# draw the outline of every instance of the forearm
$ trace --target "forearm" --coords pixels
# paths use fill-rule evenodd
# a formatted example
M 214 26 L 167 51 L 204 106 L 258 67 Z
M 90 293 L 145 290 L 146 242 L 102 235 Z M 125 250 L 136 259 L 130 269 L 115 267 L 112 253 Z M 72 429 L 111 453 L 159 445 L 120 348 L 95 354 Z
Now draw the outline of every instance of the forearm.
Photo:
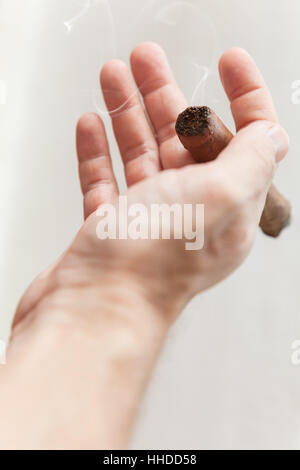
M 51 295 L 46 302 L 37 306 L 15 330 L 13 345 L 9 350 L 7 365 L 0 370 L 0 413 L 1 419 L 0 448 L 121 448 L 126 446 L 136 411 L 169 325 L 162 314 L 137 294 L 134 289 L 111 289 L 107 285 L 105 289 L 86 288 L 78 292 L 63 289 Z M 32 328 L 27 328 L 30 321 Z

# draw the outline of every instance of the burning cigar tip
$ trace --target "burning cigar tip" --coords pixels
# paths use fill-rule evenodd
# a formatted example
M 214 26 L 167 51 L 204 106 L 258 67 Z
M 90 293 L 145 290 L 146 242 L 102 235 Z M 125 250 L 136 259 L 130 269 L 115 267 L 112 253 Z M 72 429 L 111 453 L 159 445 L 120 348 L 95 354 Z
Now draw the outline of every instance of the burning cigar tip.
M 176 124 L 176 132 L 182 144 L 192 155 L 196 162 L 203 163 L 211 161 L 217 158 L 220 153 L 229 143 L 233 136 L 229 130 L 213 111 L 209 107 L 205 106 L 200 107 L 194 106 L 188 108 L 178 116 Z
M 201 135 L 203 131 L 209 127 L 210 121 L 213 111 L 209 107 L 205 106 L 200 107 L 198 106 L 192 106 L 194 107 L 189 107 L 178 116 L 176 124 L 176 131 L 178 135 L 187 136 L 194 136 Z
M 234 136 L 217 115 L 208 106 L 194 106 L 188 108 L 178 116 L 175 129 L 179 139 L 185 149 L 189 151 L 196 162 L 201 163 L 206 163 L 216 159 L 221 152 L 225 149 Z M 291 205 L 273 184 L 269 191 L 264 210 L 261 218 L 260 225 L 264 233 L 272 237 L 278 237 L 282 230 L 290 224 L 291 220 Z

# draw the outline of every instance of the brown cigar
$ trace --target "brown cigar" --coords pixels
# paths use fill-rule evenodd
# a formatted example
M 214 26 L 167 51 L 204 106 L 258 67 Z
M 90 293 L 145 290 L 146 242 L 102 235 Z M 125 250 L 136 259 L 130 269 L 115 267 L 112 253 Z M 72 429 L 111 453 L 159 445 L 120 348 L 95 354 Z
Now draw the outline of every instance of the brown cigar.
M 196 161 L 200 163 L 208 162 L 217 158 L 219 154 L 229 143 L 232 139 L 233 135 L 230 131 L 213 111 L 207 107 L 190 107 L 178 116 L 176 124 L 176 131 L 179 138 L 185 148 L 190 151 Z M 268 194 L 264 210 L 260 222 L 260 226 L 264 233 L 272 237 L 277 237 L 285 226 L 289 224 L 291 216 L 291 205 L 279 191 L 272 185 Z

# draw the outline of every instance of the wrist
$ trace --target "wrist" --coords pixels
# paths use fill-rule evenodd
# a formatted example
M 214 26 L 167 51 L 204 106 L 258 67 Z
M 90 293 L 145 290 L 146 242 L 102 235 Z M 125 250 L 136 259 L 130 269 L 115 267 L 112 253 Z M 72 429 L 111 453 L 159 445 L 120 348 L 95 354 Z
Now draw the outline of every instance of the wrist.
M 115 331 L 127 331 L 131 336 L 136 335 L 137 343 L 144 345 L 148 338 L 164 338 L 171 324 L 170 317 L 157 305 L 148 300 L 135 283 L 128 279 L 124 279 L 116 273 L 114 275 L 110 275 L 90 281 L 85 285 L 78 286 L 66 285 L 61 286 L 39 305 L 40 315 L 45 317 L 49 315 L 60 318 L 72 327 L 78 328 L 87 336 Z
M 98 332 L 113 330 L 118 331 L 126 331 L 132 335 L 136 335 L 136 347 L 144 345 L 148 342 L 163 340 L 174 318 L 172 311 L 165 309 L 165 306 L 155 299 L 150 286 L 136 280 L 134 276 L 116 269 L 108 269 L 102 270 L 98 265 L 92 266 L 71 256 L 66 256 L 52 274 L 52 289 L 41 298 L 31 311 L 27 312 L 25 318 L 17 323 L 13 331 L 13 337 L 33 319 L 39 322 L 44 323 L 76 329 L 80 329 L 82 335 L 90 336 Z
M 105 315 L 103 312 L 110 312 L 111 320 L 120 324 L 125 323 L 136 330 L 140 328 L 142 330 L 146 327 L 146 331 L 153 329 L 159 330 L 163 333 L 168 330 L 181 308 L 181 302 L 173 302 L 166 293 L 164 287 L 157 281 L 156 277 L 150 274 L 146 276 L 131 266 L 123 266 L 116 255 L 112 253 L 108 261 L 106 255 L 98 258 L 81 256 L 71 251 L 62 261 L 55 274 L 57 290 L 54 294 L 56 307 L 60 308 L 65 306 L 70 313 L 84 311 L 88 307 L 95 322 L 103 323 Z M 160 290 L 156 287 L 160 284 Z M 174 292 L 173 298 L 176 297 Z
M 170 324 L 159 308 L 142 295 L 135 283 L 130 277 L 112 271 L 103 276 L 81 266 L 81 282 L 72 271 L 65 265 L 58 268 L 55 274 L 57 287 L 40 301 L 30 313 L 14 328 L 8 359 L 8 368 L 16 371 L 13 375 L 13 388 L 30 389 L 17 374 L 14 364 L 23 361 L 23 367 L 31 371 L 30 378 L 49 385 L 48 407 L 42 411 L 47 417 L 47 422 L 52 422 L 56 428 L 62 419 L 70 424 L 68 430 L 61 426 L 62 434 L 51 443 L 55 449 L 58 442 L 66 442 L 73 448 L 92 444 L 96 448 L 100 441 L 104 446 L 118 448 L 124 447 L 135 416 L 137 407 Z M 64 398 L 65 405 L 57 404 L 51 388 L 51 383 L 59 383 L 60 393 Z M 91 417 L 87 428 L 82 425 L 82 410 Z M 83 429 L 78 435 L 72 436 L 72 429 Z M 61 411 L 61 416 L 53 417 L 58 406 Z M 94 421 L 94 416 L 98 416 L 102 419 Z M 38 407 L 39 397 L 34 406 Z M 85 445 L 86 435 L 89 440 Z M 33 436 L 34 443 L 37 438 Z

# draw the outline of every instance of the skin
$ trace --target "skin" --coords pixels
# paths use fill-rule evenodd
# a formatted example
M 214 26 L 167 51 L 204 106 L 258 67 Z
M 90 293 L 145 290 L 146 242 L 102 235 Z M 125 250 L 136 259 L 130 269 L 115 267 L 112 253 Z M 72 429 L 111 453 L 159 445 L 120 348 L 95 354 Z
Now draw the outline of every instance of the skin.
M 80 180 L 83 193 L 85 222 L 71 245 L 56 263 L 34 281 L 20 302 L 14 319 L 6 366 L 0 369 L 0 447 L 7 449 L 113 449 L 127 446 L 137 410 L 161 347 L 172 323 L 192 297 L 224 279 L 242 263 L 252 247 L 267 193 L 278 163 L 288 151 L 288 137 L 279 125 L 270 94 L 254 62 L 244 50 L 235 49 L 228 50 L 220 59 L 220 76 L 230 102 L 238 133 L 216 161 L 202 165 L 195 164 L 190 154 L 183 148 L 175 134 L 176 117 L 187 105 L 175 81 L 164 53 L 155 43 L 144 43 L 135 48 L 131 56 L 131 71 L 120 61 L 112 60 L 102 68 L 100 80 L 108 110 L 112 112 L 112 123 L 123 161 L 128 187 L 128 203 L 205 203 L 205 247 L 199 252 L 185 251 L 185 240 L 99 240 L 96 236 L 96 226 L 99 219 L 95 212 L 101 203 L 117 203 L 118 192 L 103 121 L 95 114 L 85 114 L 77 125 L 77 144 Z M 136 93 L 136 86 L 140 87 L 141 97 Z

